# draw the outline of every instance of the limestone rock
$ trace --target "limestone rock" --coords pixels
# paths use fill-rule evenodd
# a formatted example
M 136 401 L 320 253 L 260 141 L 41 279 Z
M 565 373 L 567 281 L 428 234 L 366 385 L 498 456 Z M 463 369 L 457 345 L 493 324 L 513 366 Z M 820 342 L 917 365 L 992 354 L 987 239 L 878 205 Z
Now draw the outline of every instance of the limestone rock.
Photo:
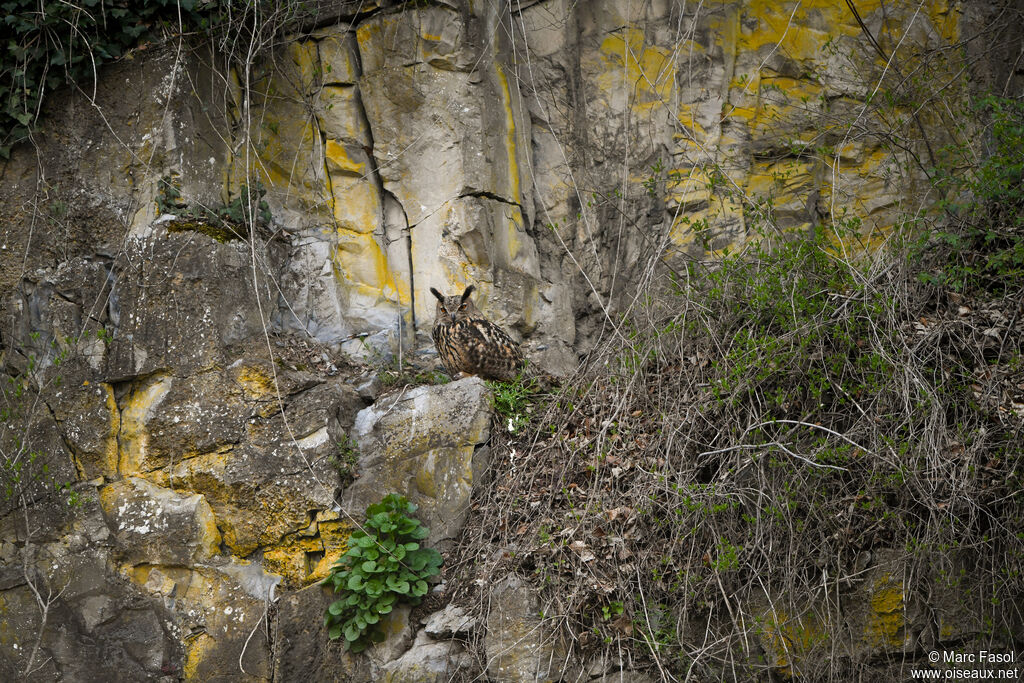
M 26 581 L 30 578 L 50 602 L 48 622 L 51 626 L 43 632 L 35 664 L 42 667 L 34 672 L 32 680 L 90 680 L 99 676 L 109 680 L 159 680 L 161 676 L 181 670 L 183 651 L 174 634 L 174 616 L 163 605 L 112 572 L 113 563 L 107 548 L 93 540 L 80 545 L 71 533 L 62 541 L 20 546 L 15 557 L 4 557 L 0 564 L 0 677 L 4 680 L 24 680 L 24 669 L 35 644 L 40 622 L 40 608 Z M 105 525 L 98 505 L 87 502 L 80 511 L 74 526 L 84 528 Z
M 468 614 L 460 607 L 453 605 L 449 605 L 443 609 L 430 615 L 426 620 L 423 631 L 434 639 L 449 639 L 457 637 L 466 638 L 477 625 L 477 620 Z
M 200 233 L 188 231 L 169 233 L 165 227 L 156 226 L 144 235 L 128 239 L 114 270 L 117 275 L 112 296 L 116 297 L 118 323 L 106 360 L 105 374 L 112 382 L 148 376 L 174 368 L 178 375 L 206 369 L 226 357 L 225 351 L 263 334 L 264 322 L 260 317 L 257 298 L 267 296 L 252 279 L 249 247 L 241 241 L 222 243 Z M 271 310 L 271 301 L 264 299 L 263 310 Z
M 119 555 L 132 564 L 190 565 L 208 560 L 218 552 L 221 538 L 211 508 L 202 495 L 194 494 L 185 496 L 134 477 L 110 484 L 101 490 L 100 497 L 104 515 L 115 537 Z
M 379 680 L 389 683 L 445 683 L 461 676 L 468 676 L 473 672 L 474 662 L 472 656 L 467 653 L 463 644 L 454 640 L 438 642 L 433 640 L 421 631 L 408 651 L 399 658 L 387 663 L 383 668 Z
M 473 377 L 438 386 L 421 386 L 391 393 L 357 415 L 353 433 L 361 452 L 358 469 L 362 476 L 345 492 L 344 504 L 353 516 L 362 515 L 365 508 L 390 492 L 400 493 L 419 506 L 417 516 L 430 530 L 430 543 L 452 538 L 460 530 L 468 511 L 473 483 L 479 479 L 486 465 L 485 455 L 480 448 L 489 436 L 491 414 L 488 389 L 481 379 Z
M 488 662 L 487 671 L 489 679 L 501 683 L 522 683 L 545 680 L 560 681 L 566 665 L 564 645 L 546 628 L 540 615 L 540 603 L 534 589 L 518 576 L 510 574 L 494 582 L 490 591 L 490 609 L 486 618 L 487 631 L 484 642 Z
M 323 623 L 323 613 L 332 599 L 330 591 L 318 584 L 283 596 L 278 604 L 277 631 L 273 666 L 274 680 L 285 681 L 365 681 L 374 680 L 369 659 L 365 656 L 353 656 L 344 651 L 340 641 L 330 641 Z
M 158 598 L 177 615 L 173 634 L 184 644 L 184 661 L 181 669 L 187 680 L 236 680 L 244 674 L 257 680 L 269 680 L 271 668 L 269 641 L 265 630 L 260 627 L 274 598 L 276 587 L 281 578 L 266 574 L 258 565 L 236 560 L 221 561 L 192 569 L 179 566 L 146 564 L 135 567 L 127 573 L 131 581 L 147 593 Z

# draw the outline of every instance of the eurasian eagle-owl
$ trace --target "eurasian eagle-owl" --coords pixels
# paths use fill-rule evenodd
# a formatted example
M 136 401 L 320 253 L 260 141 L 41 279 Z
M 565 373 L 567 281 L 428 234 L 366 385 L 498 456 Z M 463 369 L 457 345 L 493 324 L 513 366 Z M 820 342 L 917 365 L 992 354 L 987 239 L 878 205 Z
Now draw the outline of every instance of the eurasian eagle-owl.
M 475 306 L 470 296 L 476 287 L 469 285 L 461 295 L 445 296 L 431 286 L 430 291 L 438 300 L 432 336 L 442 362 L 448 374 L 455 378 L 464 375 L 477 375 L 483 378 L 505 381 L 514 379 L 524 364 L 524 356 L 517 343 L 500 327 L 486 318 Z

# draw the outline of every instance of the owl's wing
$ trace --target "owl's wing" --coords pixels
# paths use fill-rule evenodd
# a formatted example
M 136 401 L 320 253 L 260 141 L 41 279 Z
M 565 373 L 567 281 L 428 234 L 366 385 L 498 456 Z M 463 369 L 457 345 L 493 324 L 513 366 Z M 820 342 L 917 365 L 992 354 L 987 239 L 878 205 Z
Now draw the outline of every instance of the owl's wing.
M 524 357 L 518 344 L 500 327 L 491 321 L 481 318 L 471 318 L 455 323 L 466 371 L 487 378 L 503 380 L 513 379 L 523 364 Z

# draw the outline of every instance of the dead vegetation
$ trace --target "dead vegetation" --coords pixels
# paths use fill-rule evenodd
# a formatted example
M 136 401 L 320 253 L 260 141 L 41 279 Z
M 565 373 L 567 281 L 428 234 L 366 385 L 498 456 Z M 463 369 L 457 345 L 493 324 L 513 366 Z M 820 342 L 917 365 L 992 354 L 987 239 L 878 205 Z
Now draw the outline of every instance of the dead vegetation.
M 617 317 L 615 331 L 557 395 L 521 397 L 533 406 L 530 428 L 496 438 L 490 484 L 475 500 L 476 513 L 446 574 L 462 593 L 456 599 L 483 611 L 492 577 L 517 572 L 542 591 L 545 620 L 581 661 L 597 658 L 668 680 L 730 680 L 795 674 L 810 681 L 901 676 L 952 631 L 961 642 L 1020 647 L 1024 546 L 1024 433 L 1024 281 L 1016 255 L 1022 236 L 1019 191 L 1019 149 L 990 156 L 1003 170 L 997 187 L 972 186 L 972 201 L 948 209 L 937 230 L 910 223 L 892 233 L 883 247 L 852 260 L 837 245 L 857 231 L 791 236 L 765 226 L 760 239 L 722 260 L 652 273 L 651 286 Z M 867 649 L 875 623 L 847 624 L 843 616 L 868 599 L 867 571 L 883 557 L 899 569 L 901 624 Z M 1019 104 L 1013 113 L 1016 136 L 1024 123 Z M 941 595 L 954 596 L 955 607 L 937 607 Z

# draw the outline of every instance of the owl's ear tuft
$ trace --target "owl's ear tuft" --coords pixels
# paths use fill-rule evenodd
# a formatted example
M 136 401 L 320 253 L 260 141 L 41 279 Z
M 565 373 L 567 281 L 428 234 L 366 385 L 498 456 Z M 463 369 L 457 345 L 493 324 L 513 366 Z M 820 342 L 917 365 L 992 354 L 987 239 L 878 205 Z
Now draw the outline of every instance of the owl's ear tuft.
M 435 288 L 431 287 L 429 290 L 437 299 L 443 303 L 444 299 L 444 296 Z
M 461 299 L 464 304 L 467 300 L 475 289 L 475 285 L 469 285 L 462 294 Z

